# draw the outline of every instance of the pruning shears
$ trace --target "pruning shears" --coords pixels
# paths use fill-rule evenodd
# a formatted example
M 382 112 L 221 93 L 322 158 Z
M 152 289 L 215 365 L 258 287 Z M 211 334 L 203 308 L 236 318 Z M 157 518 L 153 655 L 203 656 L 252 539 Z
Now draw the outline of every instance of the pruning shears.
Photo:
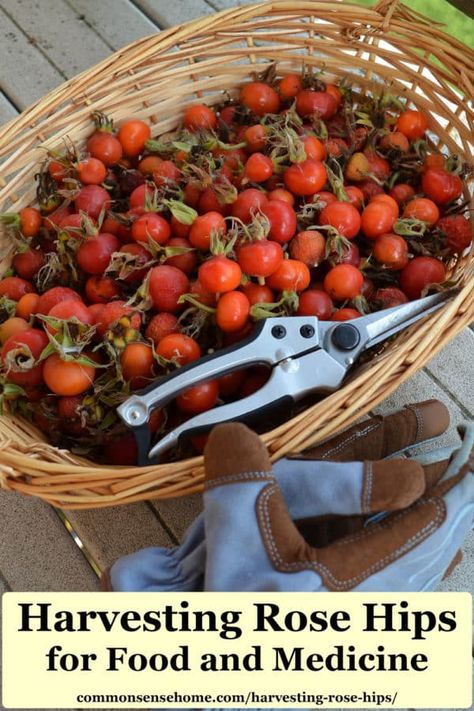
M 339 388 L 350 370 L 364 351 L 382 342 L 443 306 L 458 290 L 452 289 L 345 322 L 321 321 L 316 317 L 299 316 L 268 318 L 257 323 L 251 335 L 246 339 L 182 367 L 124 401 L 117 409 L 119 416 L 133 431 L 137 441 L 140 465 L 151 465 L 156 457 L 177 444 L 183 438 L 188 438 L 207 430 L 219 423 L 229 421 L 247 421 L 264 417 L 270 408 L 288 407 L 314 392 L 331 393 Z M 152 446 L 148 421 L 153 410 L 162 407 L 191 387 L 246 367 L 256 365 L 266 366 L 272 370 L 268 381 L 256 392 L 239 400 L 216 407 L 191 418 L 166 434 Z

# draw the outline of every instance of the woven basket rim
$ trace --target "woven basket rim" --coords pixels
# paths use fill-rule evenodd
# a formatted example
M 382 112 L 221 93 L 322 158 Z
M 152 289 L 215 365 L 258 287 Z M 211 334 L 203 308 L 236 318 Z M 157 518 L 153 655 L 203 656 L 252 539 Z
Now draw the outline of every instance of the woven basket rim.
M 474 69 L 474 49 L 443 30 L 445 23 L 438 22 L 407 6 L 400 0 L 380 0 L 370 7 L 358 5 L 350 0 L 337 0 L 337 6 L 333 0 L 302 0 L 296 5 L 290 0 L 264 0 L 260 2 L 228 8 L 181 23 L 133 41 L 109 55 L 101 61 L 77 74 L 51 90 L 28 106 L 19 114 L 0 126 L 0 156 L 2 151 L 2 140 L 6 140 L 5 134 L 9 133 L 11 126 L 16 125 L 20 118 L 30 114 L 35 107 L 48 103 L 71 87 L 81 84 L 82 79 L 101 72 L 114 64 L 115 60 L 143 43 L 156 37 L 160 37 L 160 44 L 172 46 L 179 43 L 183 34 L 187 35 L 190 29 L 202 31 L 211 23 L 217 32 L 220 20 L 233 16 L 250 19 L 268 11 L 280 10 L 295 14 L 306 10 L 316 12 L 321 6 L 331 6 L 334 11 L 342 6 L 353 8 L 359 15 L 363 13 L 367 20 L 366 27 L 386 31 L 390 29 L 392 18 L 395 30 L 397 11 L 403 11 L 408 17 L 427 25 L 445 40 L 450 47 L 462 49 L 462 53 L 458 60 L 468 68 Z
M 15 133 L 31 135 L 49 123 L 54 107 L 58 107 L 58 118 L 67 117 L 67 107 L 72 108 L 72 130 L 79 132 L 94 103 L 94 91 L 106 85 L 111 76 L 127 81 L 127 72 L 148 62 L 146 71 L 150 76 L 166 60 L 173 65 L 173 48 L 179 44 L 181 54 L 186 55 L 204 43 L 210 34 L 225 38 L 243 31 L 256 17 L 279 18 L 280 23 L 311 14 L 328 12 L 345 34 L 347 47 L 361 49 L 360 36 L 368 37 L 372 43 L 397 37 L 403 32 L 409 36 L 427 34 L 435 47 L 444 42 L 443 51 L 447 64 L 439 70 L 441 92 L 456 74 L 464 92 L 468 94 L 474 67 L 474 51 L 445 33 L 429 20 L 395 0 L 383 0 L 371 9 L 345 2 L 334 4 L 332 0 L 306 0 L 297 4 L 288 0 L 274 0 L 224 10 L 137 40 L 66 82 L 34 103 L 0 129 L 0 157 L 14 146 L 13 157 L 7 158 L 3 170 L 7 170 L 36 150 L 19 145 Z M 0 448 L 4 464 L 0 463 L 0 486 L 35 495 L 48 501 L 71 508 L 99 507 L 151 498 L 189 494 L 202 488 L 203 474 L 203 457 L 181 461 L 170 469 L 167 465 L 119 469 L 98 465 L 42 442 L 40 435 L 14 418 L 2 417 L 0 421 Z M 324 438 L 351 422 L 378 402 L 426 362 L 443 345 L 466 325 L 474 314 L 474 269 L 467 256 L 463 262 L 465 285 L 456 298 L 422 325 L 409 331 L 402 345 L 398 343 L 336 393 L 324 400 L 331 405 L 332 418 L 322 426 L 316 435 L 310 435 L 304 422 L 305 418 L 321 416 L 317 405 L 292 419 L 294 432 L 288 430 L 287 423 L 262 436 L 276 459 L 294 448 L 300 449 Z M 18 175 L 7 182 L 0 173 L 0 204 L 17 191 L 9 189 L 26 183 L 29 168 L 26 162 Z M 252 39 L 246 55 L 271 53 L 266 46 L 261 52 Z M 389 378 L 386 389 L 381 393 L 376 382 L 381 376 Z M 474 119 L 474 111 L 463 104 L 467 122 Z M 24 195 L 13 201 L 15 207 L 29 201 Z M 462 56 L 456 57 L 455 69 L 451 55 L 462 47 Z M 366 401 L 362 404 L 359 389 L 365 384 Z M 460 113 L 453 115 L 456 126 L 463 124 Z M 369 75 L 381 67 L 374 62 L 369 68 Z M 440 334 L 437 343 L 433 342 L 433 330 Z M 196 62 L 196 73 L 206 64 Z M 372 44 L 374 53 L 379 44 Z

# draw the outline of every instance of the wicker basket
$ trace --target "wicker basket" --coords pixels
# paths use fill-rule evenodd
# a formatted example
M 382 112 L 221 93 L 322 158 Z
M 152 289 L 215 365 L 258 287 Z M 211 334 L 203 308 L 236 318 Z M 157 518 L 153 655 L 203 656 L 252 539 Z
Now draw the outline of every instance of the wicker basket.
M 380 83 L 392 86 L 392 91 L 430 114 L 433 144 L 472 160 L 474 127 L 474 113 L 471 98 L 474 94 L 474 52 L 445 34 L 432 22 L 393 0 L 382 0 L 373 10 L 331 0 L 290 2 L 278 0 L 224 11 L 135 42 L 55 90 L 0 129 L 0 155 L 3 161 L 0 177 L 0 210 L 16 210 L 34 201 L 34 174 L 45 150 L 38 146 L 59 147 L 64 135 L 79 143 L 89 134 L 91 110 L 102 110 L 117 122 L 132 115 L 150 121 L 155 136 L 176 127 L 183 107 L 198 99 L 211 104 L 222 101 L 222 90 L 230 91 L 275 61 L 280 72 L 312 65 L 325 68 L 329 78 L 350 75 L 355 89 L 363 92 Z M 203 468 L 201 457 L 158 466 L 121 468 L 100 466 L 47 444 L 42 434 L 26 421 L 4 415 L 0 421 L 0 485 L 71 509 L 114 505 L 146 499 L 181 496 L 202 490 Z M 474 317 L 474 273 L 472 251 L 453 267 L 455 274 L 462 274 L 464 287 L 455 300 L 396 340 L 384 354 L 356 374 L 342 389 L 263 436 L 274 458 L 307 447 L 345 427 L 373 407 L 421 367 Z M 4 234 L 0 275 L 9 264 L 11 254 Z

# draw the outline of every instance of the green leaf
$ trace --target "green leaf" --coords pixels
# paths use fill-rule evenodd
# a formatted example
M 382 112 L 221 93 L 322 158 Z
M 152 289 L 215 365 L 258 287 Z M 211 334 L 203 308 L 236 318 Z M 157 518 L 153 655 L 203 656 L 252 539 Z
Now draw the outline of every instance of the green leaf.
M 38 362 L 40 362 L 46 359 L 51 355 L 55 353 L 57 349 L 56 349 L 51 340 L 50 340 L 49 344 L 44 348 L 39 357 Z M 49 338 L 52 334 L 48 334 Z
M 66 357 L 65 360 L 72 360 L 77 363 L 81 365 L 93 367 L 95 369 L 99 367 L 106 367 L 99 364 L 95 361 L 83 355 L 78 356 L 80 357 L 69 357 L 71 358 Z
M 19 213 L 4 213 L 0 215 L 0 223 L 4 224 L 8 228 L 16 230 L 20 230 L 20 217 Z
M 415 218 L 402 218 L 404 219 L 399 219 L 394 223 L 393 230 L 396 234 L 407 237 L 414 236 L 421 236 L 427 231 L 428 227 L 427 223 Z
M 298 308 L 299 302 L 299 298 L 297 293 L 293 291 L 283 291 L 279 301 L 270 303 L 263 302 L 254 304 L 250 310 L 250 315 L 253 320 L 260 320 L 271 317 L 286 316 L 295 312 Z
M 192 247 L 167 247 L 165 246 L 163 250 L 163 261 L 165 261 L 172 257 L 176 256 L 180 256 L 189 252 L 196 251 L 196 248 Z
M 184 142 L 178 141 L 173 141 L 172 145 L 175 149 L 183 151 L 188 152 L 192 149 L 192 145 L 193 144 Z
M 99 425 L 99 429 L 102 431 L 106 430 L 110 427 L 117 422 L 117 416 L 114 410 L 109 410 L 107 414 L 100 424 Z
M 172 144 L 163 142 L 158 140 L 151 139 L 145 142 L 145 147 L 149 152 L 154 153 L 168 153 L 173 150 Z
M 12 300 L 5 296 L 1 296 L 0 299 L 0 323 L 15 315 L 16 311 L 17 302 Z
M 191 207 L 180 201 L 172 199 L 168 200 L 163 200 L 163 202 L 170 210 L 173 216 L 181 223 L 187 225 L 192 225 L 195 220 L 198 216 L 198 212 Z
M 3 386 L 3 394 L 6 396 L 13 396 L 17 397 L 22 395 L 26 395 L 26 391 L 20 386 L 14 383 L 6 382 Z
M 198 309 L 207 313 L 212 314 L 216 312 L 215 308 L 208 306 L 200 302 L 192 293 L 186 293 L 181 295 L 178 299 L 178 304 L 189 303 L 194 306 Z

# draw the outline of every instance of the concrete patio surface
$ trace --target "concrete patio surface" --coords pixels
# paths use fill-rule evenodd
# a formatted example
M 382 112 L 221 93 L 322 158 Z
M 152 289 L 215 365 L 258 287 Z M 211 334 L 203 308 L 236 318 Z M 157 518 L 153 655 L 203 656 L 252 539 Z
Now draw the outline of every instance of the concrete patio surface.
M 54 87 L 136 39 L 181 22 L 244 2 L 231 0 L 71 0 L 0 0 L 0 124 L 10 119 Z M 98 590 L 98 577 L 55 510 L 39 501 L 3 491 L 0 496 L 0 591 L 67 590 Z M 171 545 L 176 543 L 200 508 L 199 496 L 174 501 L 141 503 L 123 507 L 85 512 L 64 512 L 77 535 L 86 546 L 97 567 L 103 569 L 121 555 L 147 545 Z M 474 331 L 466 329 L 435 357 L 428 366 L 401 386 L 375 411 L 386 413 L 411 402 L 437 397 L 447 404 L 451 414 L 452 424 L 442 442 L 449 443 L 457 440 L 456 424 L 474 417 Z M 474 532 L 465 543 L 463 562 L 441 589 L 474 592 Z

